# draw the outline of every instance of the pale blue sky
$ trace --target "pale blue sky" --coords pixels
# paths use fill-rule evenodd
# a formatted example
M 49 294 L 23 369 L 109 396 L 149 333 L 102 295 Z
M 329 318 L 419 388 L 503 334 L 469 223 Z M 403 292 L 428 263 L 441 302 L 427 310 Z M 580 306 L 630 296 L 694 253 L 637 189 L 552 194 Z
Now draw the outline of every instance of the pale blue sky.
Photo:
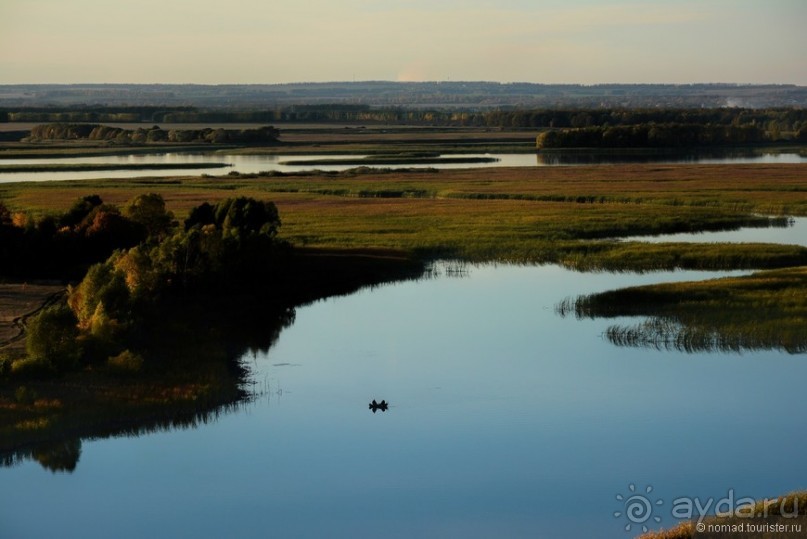
M 0 0 L 0 84 L 100 82 L 151 83 L 263 83 L 360 80 L 480 80 L 561 83 L 669 83 L 718 82 L 807 84 L 807 0 L 683 0 L 677 1 L 509 0 Z

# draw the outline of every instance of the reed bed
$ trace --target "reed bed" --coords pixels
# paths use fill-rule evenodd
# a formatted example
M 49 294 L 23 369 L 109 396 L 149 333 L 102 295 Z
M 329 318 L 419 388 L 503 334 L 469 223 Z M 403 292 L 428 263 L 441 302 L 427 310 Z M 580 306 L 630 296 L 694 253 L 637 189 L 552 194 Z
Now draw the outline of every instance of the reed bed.
M 639 165 L 443 170 L 377 170 L 367 167 L 341 173 L 318 172 L 215 177 L 143 178 L 0 184 L 0 200 L 13 211 L 53 212 L 66 210 L 77 197 L 96 192 L 108 203 L 120 204 L 145 191 L 161 193 L 170 209 L 181 218 L 194 205 L 239 195 L 275 201 L 283 218 L 282 237 L 300 246 L 335 248 L 381 248 L 405 250 L 426 257 L 451 257 L 477 261 L 514 261 L 536 263 L 559 263 L 579 270 L 647 270 L 678 268 L 770 268 L 806 264 L 804 249 L 793 246 L 745 245 L 705 246 L 665 244 L 649 245 L 602 241 L 612 237 L 728 229 L 779 224 L 762 215 L 807 215 L 807 166 L 801 165 Z
M 555 308 L 560 315 L 581 318 L 611 318 L 629 316 L 650 317 L 633 325 L 617 324 L 606 329 L 605 336 L 611 343 L 621 346 L 644 347 L 692 352 L 732 351 L 777 349 L 793 354 L 807 353 L 807 267 L 757 272 L 751 275 L 694 282 L 670 283 L 627 288 L 566 299 Z

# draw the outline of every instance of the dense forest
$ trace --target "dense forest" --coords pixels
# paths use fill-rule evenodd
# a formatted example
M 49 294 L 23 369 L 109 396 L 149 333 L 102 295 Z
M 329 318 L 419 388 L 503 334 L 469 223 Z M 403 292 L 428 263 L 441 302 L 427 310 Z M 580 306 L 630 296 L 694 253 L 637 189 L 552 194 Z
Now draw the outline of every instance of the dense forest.
M 51 122 L 216 123 L 317 123 L 398 124 L 447 127 L 456 126 L 521 129 L 614 127 L 649 125 L 653 124 L 749 127 L 766 132 L 767 140 L 793 139 L 807 140 L 807 109 L 797 108 L 753 109 L 740 108 L 682 109 L 528 109 L 479 111 L 378 108 L 362 105 L 322 104 L 245 110 L 199 109 L 188 107 L 173 109 L 149 107 L 78 107 L 74 109 L 45 109 L 41 108 L 0 110 L 0 121 L 15 122 Z M 154 127 L 129 131 L 112 129 L 82 134 L 83 138 L 108 139 L 120 136 L 135 139 L 178 140 L 182 141 L 224 139 L 228 141 L 255 142 L 272 138 L 277 133 L 269 130 L 208 130 L 192 133 L 164 132 Z M 48 138 L 46 127 L 44 131 L 33 132 L 33 137 Z
M 206 128 L 202 129 L 164 129 L 157 126 L 129 129 L 92 123 L 72 123 L 86 119 L 114 121 L 124 114 L 132 121 L 157 118 L 173 124 L 196 123 L 258 122 L 409 125 L 541 131 L 536 140 L 538 149 L 565 148 L 662 148 L 700 147 L 784 142 L 807 143 L 807 109 L 749 109 L 731 108 L 709 109 L 579 109 L 490 111 L 484 112 L 437 111 L 406 109 L 376 109 L 362 105 L 307 105 L 274 110 L 239 111 L 182 109 L 173 111 L 149 107 L 120 109 L 100 107 L 64 112 L 48 112 L 44 110 L 7 112 L 13 119 L 26 118 L 30 121 L 70 122 L 35 125 L 30 133 L 13 130 L 14 139 L 29 142 L 60 140 L 80 140 L 103 141 L 120 144 L 191 143 L 271 144 L 278 142 L 279 131 L 271 126 L 249 129 Z
M 536 145 L 537 149 L 570 148 L 686 148 L 752 144 L 770 141 L 767 131 L 754 125 L 738 126 L 705 125 L 695 124 L 645 124 L 636 126 L 594 127 L 545 131 L 537 136 Z

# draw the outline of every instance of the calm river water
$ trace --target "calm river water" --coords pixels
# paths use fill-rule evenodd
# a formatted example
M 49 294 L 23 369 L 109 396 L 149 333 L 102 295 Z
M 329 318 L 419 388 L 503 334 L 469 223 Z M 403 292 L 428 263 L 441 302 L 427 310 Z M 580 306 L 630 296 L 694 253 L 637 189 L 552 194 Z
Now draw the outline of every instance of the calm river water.
M 175 164 L 220 163 L 232 166 L 219 168 L 94 171 L 20 173 L 0 171 L 0 183 L 23 181 L 41 181 L 137 177 L 148 176 L 182 176 L 206 174 L 213 175 L 224 175 L 231 171 L 246 173 L 256 173 L 266 171 L 290 172 L 314 169 L 337 171 L 352 168 L 358 165 L 285 165 L 280 163 L 291 160 L 339 159 L 363 157 L 352 155 L 240 155 L 212 152 L 208 153 L 175 153 L 90 157 L 27 159 L 0 159 L 0 165 L 88 164 Z M 492 157 L 499 160 L 493 163 L 461 164 L 397 165 L 391 163 L 388 167 L 438 168 L 442 169 L 455 168 L 567 166 L 602 163 L 631 163 L 635 162 L 666 163 L 736 164 L 747 163 L 807 163 L 807 156 L 796 153 L 774 153 L 721 155 L 663 154 L 592 154 L 555 152 L 538 154 L 474 154 L 467 157 Z
M 580 320 L 558 317 L 554 307 L 566 297 L 641 283 L 710 278 L 714 273 L 681 271 L 644 274 L 575 273 L 553 266 L 531 267 L 485 265 L 420 281 L 391 284 L 299 308 L 295 322 L 269 351 L 244 357 L 265 396 L 200 428 L 162 432 L 146 436 L 85 441 L 74 473 L 51 473 L 32 461 L 0 470 L 0 538 L 193 538 L 337 537 L 434 538 L 633 537 L 643 524 L 627 520 L 623 499 L 634 493 L 630 486 L 656 504 L 648 527 L 673 526 L 672 500 L 681 497 L 711 499 L 772 496 L 807 487 L 807 462 L 804 458 L 807 360 L 777 351 L 695 354 L 613 346 L 601 336 L 606 326 L 623 320 Z M 372 413 L 366 404 L 373 399 L 390 401 L 389 411 Z M 789 229 L 766 229 L 770 242 Z

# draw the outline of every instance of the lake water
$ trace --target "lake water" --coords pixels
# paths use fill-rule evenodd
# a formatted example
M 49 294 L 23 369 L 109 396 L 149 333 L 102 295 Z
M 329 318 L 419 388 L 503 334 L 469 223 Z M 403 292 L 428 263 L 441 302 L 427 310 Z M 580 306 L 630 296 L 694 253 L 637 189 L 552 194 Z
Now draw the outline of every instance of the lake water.
M 26 159 L 0 159 L 0 164 L 10 165 L 81 164 L 87 163 L 106 164 L 174 164 L 219 163 L 232 165 L 226 168 L 208 169 L 121 170 L 113 171 L 39 172 L 33 173 L 0 172 L 0 183 L 23 181 L 43 181 L 83 179 L 120 178 L 150 176 L 182 176 L 206 174 L 213 175 L 224 175 L 231 171 L 246 173 L 256 173 L 266 171 L 290 172 L 314 169 L 337 171 L 352 168 L 358 165 L 285 165 L 280 163 L 290 160 L 305 160 L 351 158 L 363 157 L 352 155 L 239 155 L 211 152 L 207 153 L 174 153 L 89 157 Z M 498 159 L 495 163 L 419 165 L 389 165 L 390 167 L 437 168 L 443 169 L 456 168 L 568 166 L 587 164 L 645 162 L 658 163 L 701 163 L 705 164 L 780 163 L 807 163 L 807 156 L 794 153 L 735 154 L 718 156 L 706 154 L 654 155 L 558 153 L 534 154 L 472 154 L 467 157 L 492 157 Z
M 787 227 L 773 227 L 745 228 L 733 230 L 709 232 L 664 234 L 653 236 L 633 236 L 618 238 L 622 241 L 644 241 L 653 243 L 672 242 L 699 243 L 774 243 L 807 246 L 807 217 L 791 217 Z
M 273 349 L 243 358 L 265 396 L 200 428 L 162 432 L 146 436 L 83 441 L 81 458 L 74 473 L 50 473 L 32 460 L 0 471 L 0 538 L 262 538 L 266 537 L 337 538 L 634 537 L 642 525 L 613 515 L 626 509 L 615 496 L 632 494 L 629 485 L 659 504 L 652 507 L 664 526 L 674 525 L 670 502 L 676 498 L 768 497 L 807 487 L 807 462 L 804 458 L 807 360 L 777 351 L 693 354 L 612 346 L 601 335 L 608 325 L 630 319 L 584 320 L 558 317 L 554 308 L 563 298 L 641 283 L 711 278 L 715 273 L 682 271 L 642 274 L 577 273 L 554 266 L 485 265 L 424 280 L 387 285 L 299 308 L 295 323 L 283 331 Z M 373 399 L 390 401 L 389 411 L 372 413 L 366 404 Z M 766 229 L 772 238 L 786 229 Z

